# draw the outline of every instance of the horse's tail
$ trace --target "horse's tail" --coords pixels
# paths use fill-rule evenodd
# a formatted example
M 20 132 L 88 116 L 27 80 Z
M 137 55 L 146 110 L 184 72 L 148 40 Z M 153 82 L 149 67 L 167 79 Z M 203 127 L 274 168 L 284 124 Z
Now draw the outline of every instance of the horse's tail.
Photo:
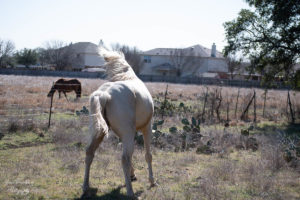
M 91 136 L 91 140 L 93 140 L 97 138 L 102 137 L 107 134 L 109 129 L 107 124 L 103 116 L 106 103 L 110 98 L 109 94 L 105 92 L 94 92 L 90 97 L 90 131 L 92 135 Z

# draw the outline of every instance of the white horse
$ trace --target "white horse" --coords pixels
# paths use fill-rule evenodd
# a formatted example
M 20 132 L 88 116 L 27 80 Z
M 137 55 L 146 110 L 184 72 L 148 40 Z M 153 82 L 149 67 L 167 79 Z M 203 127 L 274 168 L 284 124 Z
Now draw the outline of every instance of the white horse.
M 134 196 L 131 181 L 136 180 L 136 179 L 132 165 L 132 156 L 134 149 L 134 138 L 137 131 L 142 131 L 144 140 L 145 154 L 145 158 L 148 165 L 149 179 L 151 186 L 155 186 L 152 169 L 152 156 L 150 150 L 150 142 L 152 130 L 151 125 L 152 116 L 154 111 L 152 98 L 148 90 L 144 84 L 135 74 L 130 65 L 126 62 L 123 53 L 112 51 L 108 51 L 104 49 L 100 49 L 100 52 L 104 57 L 107 63 L 106 66 L 106 71 L 110 81 L 104 84 L 91 94 L 90 99 L 90 125 L 91 139 L 86 149 L 86 155 L 85 164 L 86 162 L 83 190 L 85 195 L 89 188 L 89 177 L 90 167 L 96 150 L 110 128 L 119 136 L 123 144 L 122 161 L 122 165 L 125 178 L 126 187 L 128 196 Z

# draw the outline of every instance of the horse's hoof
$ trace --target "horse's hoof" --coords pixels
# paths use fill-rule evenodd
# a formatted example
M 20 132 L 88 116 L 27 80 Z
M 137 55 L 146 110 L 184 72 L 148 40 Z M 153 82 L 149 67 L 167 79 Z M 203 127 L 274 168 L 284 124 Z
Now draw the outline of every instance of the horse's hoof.
M 133 175 L 132 174 L 131 179 L 132 182 L 137 181 L 137 179 L 135 175 Z

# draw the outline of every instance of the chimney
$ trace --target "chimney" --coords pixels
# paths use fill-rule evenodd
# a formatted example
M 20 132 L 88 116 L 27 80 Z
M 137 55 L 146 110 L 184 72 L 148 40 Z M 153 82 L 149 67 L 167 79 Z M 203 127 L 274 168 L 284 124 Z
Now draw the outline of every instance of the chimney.
M 211 51 L 211 57 L 216 57 L 216 47 L 215 43 L 213 43 Z

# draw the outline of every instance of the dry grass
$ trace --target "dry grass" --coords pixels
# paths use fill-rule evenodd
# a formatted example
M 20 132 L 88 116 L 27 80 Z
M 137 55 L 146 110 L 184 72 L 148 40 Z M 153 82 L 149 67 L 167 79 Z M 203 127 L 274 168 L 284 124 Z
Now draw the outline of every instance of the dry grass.
M 50 100 L 47 96 L 53 82 L 57 80 L 57 77 L 39 77 L 17 76 L 10 76 L 2 75 L 0 78 L 0 111 L 3 112 L 14 110 L 14 112 L 20 112 L 18 106 L 22 109 L 40 109 L 40 112 L 48 112 Z M 183 102 L 192 107 L 198 109 L 200 114 L 202 112 L 203 102 L 206 90 L 205 86 L 194 85 L 168 84 L 168 99 L 174 102 Z M 83 90 L 82 93 L 82 98 L 77 102 L 74 101 L 75 97 L 75 93 L 69 93 L 68 96 L 72 103 L 68 103 L 64 97 L 58 100 L 58 94 L 55 94 L 54 99 L 54 112 L 73 112 L 85 106 L 88 106 L 88 98 L 89 94 L 103 84 L 105 80 L 97 79 L 78 79 L 81 81 Z M 266 119 L 274 121 L 286 120 L 287 102 L 287 91 L 269 90 L 267 94 L 267 100 Z M 235 119 L 234 112 L 236 104 L 236 97 L 238 92 L 238 88 L 226 87 L 219 87 L 209 86 L 209 93 L 213 93 L 216 89 L 220 88 L 223 100 L 220 107 L 222 119 L 226 119 L 226 110 L 227 102 L 230 102 L 230 111 L 229 115 L 231 120 Z M 153 97 L 159 101 L 163 100 L 166 87 L 166 83 L 146 83 Z M 245 88 L 240 90 L 240 97 L 237 112 L 239 117 L 242 111 L 247 104 L 254 90 Z M 256 89 L 257 97 L 257 114 L 259 119 L 261 119 L 264 95 L 264 90 Z M 291 93 L 292 100 L 296 114 L 299 114 L 300 102 L 295 100 L 300 97 L 300 93 Z M 252 117 L 253 110 L 251 106 L 249 113 L 250 119 Z M 210 102 L 208 102 L 206 110 L 209 112 Z
M 143 199 L 299 199 L 299 176 L 287 168 L 272 173 L 263 160 L 256 155 L 248 152 L 233 153 L 226 159 L 215 156 L 198 155 L 192 152 L 184 152 L 176 153 L 163 151 L 156 149 L 153 155 L 153 164 L 155 176 L 159 185 L 153 189 L 148 189 L 147 168 L 144 159 L 144 152 L 136 149 L 133 160 L 138 181 L 133 183 L 136 195 Z M 75 146 L 59 147 L 55 145 L 44 145 L 42 146 L 24 148 L 20 151 L 13 149 L 1 152 L 1 171 L 6 173 L 1 173 L 1 190 L 0 195 L 1 199 L 26 199 L 30 198 L 35 199 L 41 198 L 50 199 L 71 199 L 80 197 L 84 164 L 83 166 L 84 152 Z M 100 148 L 93 162 L 91 173 L 91 184 L 99 190 L 94 198 L 103 199 L 123 199 L 126 192 L 123 183 L 123 176 L 120 161 L 120 151 L 111 146 L 105 149 Z M 16 159 L 11 157 L 12 153 Z M 241 160 L 236 160 L 237 156 Z
M 182 137 L 182 126 L 181 121 L 183 117 L 191 118 L 202 112 L 204 98 L 206 86 L 170 84 L 168 98 L 175 106 L 182 102 L 188 107 L 186 111 L 175 110 L 165 117 L 165 122 L 159 129 L 161 133 L 153 144 L 153 163 L 154 175 L 157 180 L 158 186 L 153 188 L 149 188 L 147 168 L 143 147 L 136 145 L 133 162 L 138 181 L 133 183 L 135 194 L 141 199 L 273 199 L 300 199 L 300 165 L 292 161 L 287 163 L 284 156 L 287 145 L 277 138 L 277 132 L 295 133 L 298 129 L 294 129 L 282 122 L 287 121 L 286 112 L 286 91 L 278 91 L 272 90 L 268 92 L 267 111 L 267 117 L 262 118 L 263 96 L 264 91 L 257 89 L 257 112 L 260 123 L 252 130 L 252 123 L 244 122 L 234 118 L 235 102 L 238 88 L 222 87 L 223 104 L 221 106 L 221 118 L 226 119 L 226 101 L 230 101 L 230 127 L 224 129 L 223 124 L 214 119 L 216 123 L 201 124 L 201 133 L 204 137 L 200 139 L 194 136 Z M 88 137 L 88 116 L 76 116 L 74 112 L 88 105 L 88 95 L 102 84 L 104 80 L 90 79 L 79 79 L 83 87 L 83 94 L 80 101 L 74 102 L 75 94 L 68 94 L 70 102 L 65 101 L 64 97 L 60 99 L 55 94 L 51 128 L 47 129 L 49 106 L 49 99 L 46 95 L 57 77 L 0 76 L 0 119 L 1 123 L 0 136 L 0 199 L 76 199 L 80 197 L 84 171 L 84 150 Z M 125 195 L 124 181 L 120 159 L 121 153 L 117 139 L 108 138 L 104 140 L 96 154 L 91 170 L 91 185 L 99 190 L 95 194 L 94 199 L 128 199 Z M 163 100 L 166 83 L 146 83 L 158 107 Z M 250 136 L 258 141 L 259 147 L 258 151 L 246 150 L 246 144 L 248 137 L 240 136 L 241 129 L 250 129 Z M 241 89 L 238 110 L 239 115 L 252 93 L 252 89 Z M 197 147 L 208 144 L 207 148 L 213 150 L 207 154 L 196 154 Z M 295 100 L 300 97 L 298 92 L 291 96 L 297 113 L 299 111 L 300 103 Z M 168 128 L 172 126 L 176 126 L 179 131 L 175 134 L 170 134 Z M 194 147 L 182 148 L 183 139 L 189 144 L 194 143 Z M 208 117 L 210 102 L 208 102 L 206 114 Z M 210 86 L 209 91 L 214 92 L 216 87 Z M 154 120 L 160 120 L 162 116 L 156 115 Z M 249 119 L 251 120 L 253 111 L 249 111 Z M 276 122 L 266 122 L 271 120 Z

